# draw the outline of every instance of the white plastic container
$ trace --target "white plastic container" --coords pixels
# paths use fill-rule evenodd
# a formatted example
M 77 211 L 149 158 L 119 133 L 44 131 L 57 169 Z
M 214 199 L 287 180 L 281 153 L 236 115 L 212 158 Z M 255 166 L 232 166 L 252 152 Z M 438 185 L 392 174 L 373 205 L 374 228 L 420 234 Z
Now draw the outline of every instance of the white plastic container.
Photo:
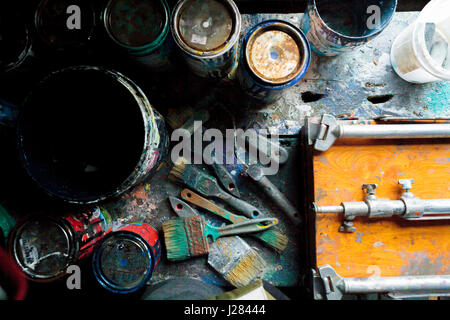
M 393 44 L 391 50 L 391 59 L 392 67 L 401 78 L 409 82 L 416 83 L 425 83 L 443 80 L 450 80 L 450 0 L 431 0 L 421 12 L 417 20 L 406 28 L 396 39 Z

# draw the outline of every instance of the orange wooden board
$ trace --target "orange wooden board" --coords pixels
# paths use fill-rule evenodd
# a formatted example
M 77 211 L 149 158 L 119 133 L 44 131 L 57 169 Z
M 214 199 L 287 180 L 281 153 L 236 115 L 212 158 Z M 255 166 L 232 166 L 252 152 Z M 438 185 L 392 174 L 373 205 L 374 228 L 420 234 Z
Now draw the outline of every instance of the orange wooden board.
M 411 191 L 418 197 L 425 199 L 450 198 L 450 145 L 448 140 L 404 142 L 400 141 L 348 140 L 335 145 L 326 152 L 316 152 L 313 159 L 314 177 L 314 193 L 315 201 L 319 206 L 338 205 L 342 202 L 363 201 L 365 196 L 362 191 L 361 186 L 366 183 L 378 183 L 377 193 L 377 197 L 398 200 L 402 193 L 398 180 L 410 178 L 416 180 Z M 337 231 L 342 221 L 342 214 L 323 213 L 316 215 L 316 250 L 317 266 L 329 264 L 343 277 L 367 277 L 375 274 L 381 276 L 450 274 L 450 221 L 411 222 L 398 218 L 370 219 L 363 217 L 355 218 L 354 225 L 357 229 L 355 233 L 342 233 Z

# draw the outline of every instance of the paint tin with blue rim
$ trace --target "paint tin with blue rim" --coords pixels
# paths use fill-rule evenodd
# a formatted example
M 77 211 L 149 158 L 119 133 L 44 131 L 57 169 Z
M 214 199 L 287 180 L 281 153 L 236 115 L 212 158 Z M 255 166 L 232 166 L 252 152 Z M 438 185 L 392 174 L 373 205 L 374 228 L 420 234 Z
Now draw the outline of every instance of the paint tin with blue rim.
M 241 16 L 237 6 L 232 0 L 180 0 L 176 6 L 172 17 L 171 28 L 173 37 L 185 62 L 192 72 L 198 76 L 205 78 L 212 78 L 219 79 L 227 77 L 235 70 L 238 60 L 238 49 L 241 26 Z
M 129 224 L 108 235 L 96 249 L 92 261 L 94 274 L 99 283 L 105 288 L 111 292 L 125 294 L 135 292 L 144 286 L 150 279 L 161 257 L 161 245 L 158 233 L 153 227 L 147 224 Z
M 380 34 L 388 25 L 392 19 L 396 10 L 397 4 L 397 0 L 342 0 L 338 1 L 332 0 L 308 0 L 307 10 L 304 15 L 301 23 L 301 27 L 311 45 L 313 51 L 320 55 L 329 56 L 334 56 L 343 53 L 352 51 L 356 48 L 365 44 Z
M 304 34 L 297 28 L 293 25 L 287 22 L 279 20 L 269 20 L 259 24 L 254 27 L 246 34 L 241 51 L 241 60 L 238 69 L 237 77 L 241 86 L 246 93 L 257 101 L 265 103 L 272 103 L 279 99 L 285 90 L 299 82 L 307 72 L 310 63 L 311 55 L 309 44 Z

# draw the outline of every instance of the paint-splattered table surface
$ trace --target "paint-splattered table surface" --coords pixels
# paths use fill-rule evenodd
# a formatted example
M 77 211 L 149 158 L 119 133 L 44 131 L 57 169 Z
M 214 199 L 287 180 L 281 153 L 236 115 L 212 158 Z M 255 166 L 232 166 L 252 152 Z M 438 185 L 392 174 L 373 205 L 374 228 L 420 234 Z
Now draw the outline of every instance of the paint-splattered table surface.
M 197 107 L 206 107 L 210 109 L 226 107 L 239 111 L 239 126 L 277 130 L 280 134 L 290 136 L 283 139 L 283 143 L 292 152 L 289 162 L 272 181 L 298 206 L 299 198 L 295 171 L 297 158 L 296 139 L 306 116 L 318 115 L 328 113 L 336 115 L 347 114 L 362 118 L 372 118 L 384 115 L 407 117 L 450 117 L 450 82 L 445 82 L 423 85 L 414 85 L 405 82 L 397 76 L 391 67 L 389 55 L 392 42 L 399 33 L 418 16 L 417 12 L 398 13 L 387 29 L 375 40 L 349 54 L 336 57 L 319 57 L 314 53 L 311 66 L 304 79 L 294 87 L 288 90 L 281 100 L 270 106 L 260 106 L 246 105 L 245 100 L 235 99 L 235 89 L 233 82 L 215 86 L 205 94 L 198 94 L 195 103 Z M 286 219 L 282 217 L 267 199 L 261 197 L 257 189 L 243 177 L 239 175 L 242 168 L 228 167 L 229 171 L 234 173 L 244 198 L 265 211 L 267 215 L 281 217 L 281 230 L 289 236 L 290 242 L 287 250 L 279 255 L 246 238 L 249 243 L 259 249 L 268 263 L 268 268 L 262 277 L 276 286 L 294 286 L 298 284 L 301 276 L 300 272 L 301 254 L 297 241 L 298 231 L 291 227 Z M 137 187 L 109 205 L 111 211 L 120 212 L 120 218 L 116 223 L 144 220 L 160 228 L 161 223 L 175 216 L 169 207 L 167 195 L 179 195 L 180 188 L 167 180 L 170 164 L 166 164 L 152 181 Z M 199 258 L 182 263 L 172 264 L 164 260 L 151 281 L 156 282 L 174 277 L 193 276 L 215 284 L 224 284 L 220 277 L 207 265 L 206 258 Z M 299 25 L 302 14 L 260 14 L 256 15 L 243 15 L 243 33 L 255 24 L 268 19 L 283 19 Z
M 270 179 L 294 204 L 300 207 L 299 182 L 295 173 L 299 169 L 297 153 L 301 152 L 297 147 L 298 134 L 306 117 L 326 113 L 335 115 L 350 114 L 362 118 L 372 118 L 384 115 L 407 117 L 450 117 L 450 81 L 416 86 L 405 82 L 397 76 L 391 67 L 389 56 L 391 44 L 397 35 L 418 16 L 417 12 L 401 12 L 396 14 L 393 21 L 378 38 L 349 54 L 335 57 L 319 57 L 314 53 L 309 71 L 300 83 L 288 90 L 281 100 L 270 106 L 256 106 L 248 104 L 233 81 L 211 84 L 194 77 L 187 72 L 163 77 L 151 74 L 141 68 L 130 71 L 124 61 L 114 61 L 113 57 L 102 57 L 102 63 L 124 73 L 135 81 L 145 92 L 152 104 L 165 115 L 176 112 L 186 107 L 208 108 L 216 121 L 222 121 L 223 127 L 232 128 L 230 121 L 220 110 L 227 109 L 234 113 L 239 127 L 265 128 L 283 135 L 283 143 L 291 152 L 289 162 L 282 167 L 278 175 Z M 114 218 L 114 230 L 127 222 L 142 221 L 152 224 L 160 231 L 163 222 L 176 216 L 169 207 L 168 195 L 179 195 L 181 187 L 168 181 L 168 175 L 171 165 L 168 161 L 160 169 L 156 176 L 104 205 L 110 210 Z M 290 239 L 287 250 L 279 255 L 248 238 L 249 243 L 258 249 L 269 264 L 262 277 L 277 286 L 297 286 L 301 278 L 300 267 L 302 260 L 302 251 L 297 239 L 300 231 L 292 227 L 284 216 L 278 212 L 271 202 L 262 196 L 257 187 L 240 175 L 241 167 L 227 167 L 235 176 L 244 198 L 264 211 L 266 215 L 280 217 L 280 230 L 286 233 Z M 168 263 L 164 258 L 156 270 L 151 282 L 155 283 L 165 279 L 187 276 L 198 278 L 208 282 L 221 285 L 226 283 L 207 265 L 206 256 L 180 263 Z M 259 14 L 255 15 L 243 15 L 243 33 L 256 23 L 269 19 L 282 19 L 299 25 L 303 14 Z M 8 197 L 18 192 L 18 198 L 29 197 L 15 179 L 1 190 L 5 206 L 15 211 Z M 22 206 L 28 204 L 18 200 Z M 14 149 L 12 141 L 10 150 Z

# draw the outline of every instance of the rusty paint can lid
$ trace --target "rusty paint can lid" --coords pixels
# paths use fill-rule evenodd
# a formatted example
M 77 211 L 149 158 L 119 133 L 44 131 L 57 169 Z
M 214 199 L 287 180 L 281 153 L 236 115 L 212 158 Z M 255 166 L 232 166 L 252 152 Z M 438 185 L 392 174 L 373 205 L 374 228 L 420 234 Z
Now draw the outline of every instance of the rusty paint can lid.
M 176 41 L 182 49 L 192 54 L 213 53 L 221 52 L 231 47 L 238 41 L 241 27 L 241 17 L 237 7 L 232 0 L 182 0 L 177 5 L 174 11 L 172 26 L 172 30 Z
M 96 249 L 93 258 L 93 269 L 96 278 L 102 286 L 110 291 L 117 293 L 130 293 L 136 291 L 145 285 L 150 278 L 154 268 L 154 260 L 148 244 L 143 238 L 135 233 L 128 231 L 118 231 L 108 235 Z
M 30 280 L 39 281 L 52 281 L 66 274 L 67 267 L 76 262 L 76 256 L 78 251 L 77 244 L 74 240 L 73 230 L 63 220 L 50 217 L 33 217 L 25 220 L 14 228 L 11 234 L 9 247 L 11 254 L 19 266 Z
M 93 7 L 87 0 L 42 0 L 39 4 L 35 13 L 34 21 L 37 32 L 42 41 L 51 47 L 58 50 L 78 48 L 83 48 L 91 41 L 94 36 L 94 32 L 96 23 L 96 15 Z
M 260 24 L 250 32 L 246 38 L 245 51 L 245 55 L 246 63 L 253 74 L 262 81 L 270 84 L 279 85 L 287 83 L 295 79 L 301 72 L 304 68 L 306 61 L 309 63 L 309 48 L 306 42 L 300 31 L 289 24 L 279 21 L 274 22 Z
M 118 44 L 129 49 L 135 49 L 139 48 L 143 49 L 156 43 L 160 44 L 169 32 L 169 9 L 165 0 L 110 0 L 104 12 L 104 20 L 106 29 L 111 38 Z

